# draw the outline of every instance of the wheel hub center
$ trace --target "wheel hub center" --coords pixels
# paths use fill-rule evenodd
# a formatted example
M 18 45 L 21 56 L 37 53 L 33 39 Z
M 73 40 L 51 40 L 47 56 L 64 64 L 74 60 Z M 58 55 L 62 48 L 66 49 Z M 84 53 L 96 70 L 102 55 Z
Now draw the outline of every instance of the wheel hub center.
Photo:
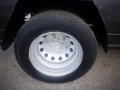
M 62 62 L 67 60 L 72 56 L 74 52 L 73 52 L 75 48 L 74 44 L 73 46 L 73 41 L 71 45 L 71 42 L 72 41 L 71 38 L 68 36 L 66 36 L 59 33 L 54 34 L 56 33 L 53 34 L 55 35 L 51 34 L 48 34 L 47 37 L 42 40 L 44 41 L 40 41 L 40 47 L 39 45 L 40 52 L 40 56 L 41 54 L 43 58 L 48 61 L 53 62 Z
M 59 51 L 61 47 L 61 46 L 60 42 L 55 42 L 57 41 L 52 42 L 52 41 L 48 43 L 46 43 L 45 47 L 48 51 L 52 52 L 56 52 L 56 54 L 58 50 Z

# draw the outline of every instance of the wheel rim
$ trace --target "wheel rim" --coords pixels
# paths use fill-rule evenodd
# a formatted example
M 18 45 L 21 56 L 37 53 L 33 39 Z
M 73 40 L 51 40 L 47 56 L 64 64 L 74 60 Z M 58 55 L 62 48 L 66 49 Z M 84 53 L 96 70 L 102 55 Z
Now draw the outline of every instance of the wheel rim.
M 75 71 L 80 65 L 82 61 L 83 57 L 83 52 L 82 47 L 78 41 L 72 36 L 66 33 L 60 32 L 49 32 L 38 36 L 37 38 L 33 40 L 30 46 L 29 51 L 29 57 L 30 61 L 35 69 L 36 69 L 40 72 L 46 75 L 51 76 L 62 76 L 67 75 Z

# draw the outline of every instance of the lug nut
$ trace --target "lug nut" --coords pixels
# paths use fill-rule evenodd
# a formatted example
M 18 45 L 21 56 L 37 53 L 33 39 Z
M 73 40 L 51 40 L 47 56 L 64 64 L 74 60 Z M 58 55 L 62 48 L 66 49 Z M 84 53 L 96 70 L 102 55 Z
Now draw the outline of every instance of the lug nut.
M 48 35 L 44 35 L 43 38 L 46 38 L 47 36 Z
M 48 57 L 48 54 L 45 54 L 45 57 Z
M 70 44 L 73 45 L 74 44 L 71 40 Z
M 42 45 L 43 43 L 43 41 L 40 41 L 39 44 Z
M 73 52 L 73 50 L 74 49 L 70 48 L 70 52 Z
M 59 57 L 59 60 L 62 60 L 62 57 Z
M 66 57 L 69 57 L 69 54 L 65 54 Z
M 39 50 L 42 52 L 45 50 L 42 48 Z
M 55 58 L 53 57 L 51 57 L 51 60 L 55 60 Z

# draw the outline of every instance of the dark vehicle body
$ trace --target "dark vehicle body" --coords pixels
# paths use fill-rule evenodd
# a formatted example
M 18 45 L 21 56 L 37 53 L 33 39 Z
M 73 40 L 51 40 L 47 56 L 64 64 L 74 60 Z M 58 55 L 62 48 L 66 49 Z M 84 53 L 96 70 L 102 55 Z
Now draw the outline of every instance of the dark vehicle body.
M 71 1 L 65 0 L 56 1 L 50 0 L 42 0 L 35 1 L 31 0 L 32 1 L 24 0 L 1 0 L 0 3 L 0 12 L 1 10 L 0 17 L 0 40 L 4 48 L 7 48 L 12 41 L 15 40 L 12 38 L 14 38 L 17 31 L 15 31 L 17 27 L 18 29 L 24 22 L 23 16 L 25 16 L 25 14 L 29 12 L 33 12 L 35 13 L 39 11 L 40 10 L 48 9 L 49 7 L 54 8 L 56 7 L 56 10 L 60 4 L 63 10 L 64 8 L 69 10 L 69 8 L 74 11 L 76 10 L 76 12 L 81 14 L 82 15 L 86 14 L 85 17 L 85 18 L 87 17 L 94 20 L 95 22 L 96 23 L 100 24 L 102 22 L 102 26 L 99 25 L 96 27 L 101 28 L 99 27 L 104 27 L 104 30 L 106 31 L 101 30 L 101 31 L 102 32 L 106 32 L 106 33 L 98 33 L 101 34 L 105 34 L 99 36 L 103 37 L 101 41 L 103 42 L 105 47 L 114 48 L 120 48 L 120 10 L 119 12 L 120 6 L 120 1 L 118 0 L 75 0 Z M 95 17 L 93 17 L 98 11 L 99 15 Z M 89 9 L 90 7 L 93 11 L 91 11 Z M 87 10 L 89 11 L 82 11 L 80 10 Z M 89 23 L 89 21 L 91 22 L 93 20 L 88 20 Z M 99 22 L 101 19 L 101 22 L 99 23 Z M 39 5 L 38 2 L 38 1 L 39 1 Z M 96 10 L 93 9 L 95 8 Z M 100 30 L 98 31 L 99 32 L 100 32 Z M 92 2 L 92 6 L 91 4 Z M 63 8 L 62 6 L 63 4 Z M 85 9 L 83 8 L 85 7 Z M 92 16 L 91 14 L 92 12 Z M 96 21 L 98 20 L 98 22 Z M 84 5 L 85 3 L 85 6 Z M 80 13 L 81 12 L 83 13 Z M 91 15 L 88 15 L 89 14 Z M 12 23 L 14 24 L 11 24 Z
M 86 22 L 87 22 L 94 25 L 94 23 L 96 24 L 97 28 L 98 28 L 102 29 L 97 31 L 97 29 L 94 31 L 98 33 L 96 36 L 101 37 L 100 43 L 101 42 L 102 42 L 104 47 L 114 48 L 120 48 L 120 10 L 120 1 L 118 0 L 62 0 L 58 1 L 50 0 L 40 0 L 36 1 L 32 0 L 1 0 L 0 3 L 0 12 L 1 10 L 0 17 L 0 39 L 3 49 L 6 49 L 14 39 L 17 32 L 17 29 L 24 24 L 24 18 L 25 14 L 30 12 L 32 13 L 36 13 L 41 10 L 46 10 L 50 8 L 53 9 L 61 9 L 70 10 L 79 14 L 85 18 Z M 102 35 L 99 35 L 100 34 Z

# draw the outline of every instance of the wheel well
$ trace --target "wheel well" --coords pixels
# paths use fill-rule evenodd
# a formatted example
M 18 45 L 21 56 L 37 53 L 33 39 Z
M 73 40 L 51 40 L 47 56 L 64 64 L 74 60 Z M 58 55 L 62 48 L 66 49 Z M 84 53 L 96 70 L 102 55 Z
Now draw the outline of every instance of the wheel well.
M 19 0 L 19 1 L 16 5 L 15 9 L 10 20 L 8 24 L 7 29 L 5 33 L 5 37 L 4 37 L 2 45 L 1 45 L 3 50 L 7 49 L 14 40 L 18 31 L 21 26 L 25 23 L 24 18 L 25 17 L 27 13 L 32 13 L 30 14 L 34 15 L 40 12 L 47 10 L 63 10 L 71 12 L 79 16 L 88 23 L 91 27 L 96 36 L 98 41 L 103 47 L 106 52 L 107 48 L 107 32 L 105 28 L 101 18 L 98 11 L 93 2 L 93 1 L 89 0 L 91 1 L 83 0 L 85 1 L 81 0 L 77 1 L 77 0 L 72 1 L 72 0 L 67 1 L 67 0 L 61 1 L 63 0 L 55 1 L 57 0 L 48 1 L 46 0 L 39 2 L 32 0 Z

